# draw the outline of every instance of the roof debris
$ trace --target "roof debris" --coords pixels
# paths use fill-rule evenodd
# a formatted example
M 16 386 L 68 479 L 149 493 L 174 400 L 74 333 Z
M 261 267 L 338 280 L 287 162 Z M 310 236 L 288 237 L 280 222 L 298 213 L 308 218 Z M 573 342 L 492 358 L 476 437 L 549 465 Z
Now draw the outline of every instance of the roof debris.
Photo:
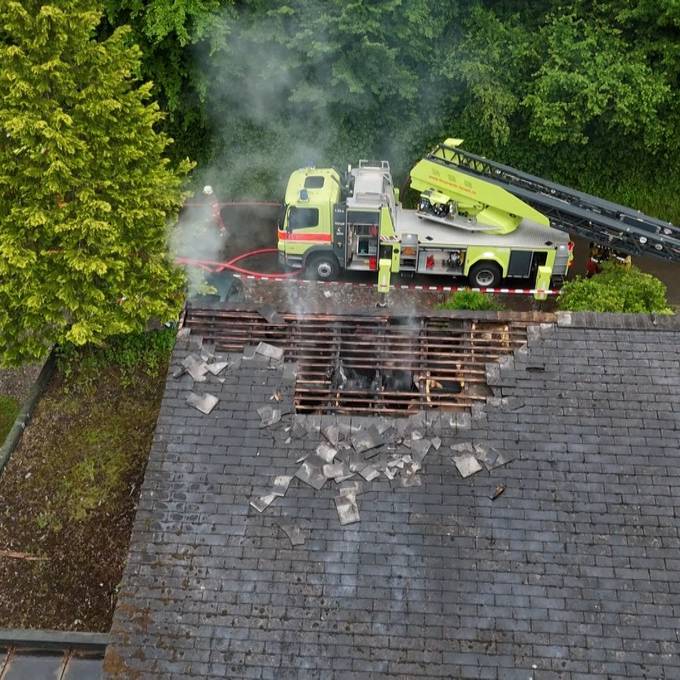
M 320 490 L 326 482 L 327 478 L 323 472 L 323 468 L 328 462 L 314 454 L 309 456 L 305 459 L 295 475 L 296 477 L 316 490 Z
M 211 394 L 207 393 L 201 395 L 191 392 L 187 395 L 186 402 L 190 405 L 206 415 L 209 415 L 219 401 L 219 398 Z
M 256 510 L 261 513 L 277 498 L 277 494 L 272 493 L 260 497 L 250 501 L 250 505 Z
M 186 373 L 188 373 L 195 382 L 206 382 L 206 374 L 208 370 L 207 364 L 194 354 L 189 354 L 182 360 L 182 365 L 185 369 Z
M 261 307 L 257 310 L 258 314 L 265 319 L 268 323 L 273 324 L 281 324 L 285 322 L 284 317 L 270 304 L 266 304 Z
M 213 363 L 206 366 L 208 372 L 215 376 L 219 375 L 223 370 L 229 366 L 229 361 L 218 361 Z
M 335 457 L 338 450 L 322 442 L 317 446 L 316 450 L 316 454 L 321 458 L 327 463 L 331 463 Z
M 282 414 L 280 409 L 269 406 L 264 406 L 257 409 L 257 413 L 260 415 L 261 421 L 261 427 L 271 426 L 277 423 L 281 420 Z
M 284 497 L 294 476 L 290 475 L 280 475 L 276 477 L 275 476 L 273 485 L 274 487 L 272 494 L 280 497 Z
M 255 353 L 259 354 L 268 358 L 275 360 L 281 360 L 284 355 L 284 349 L 264 342 L 260 342 L 255 349 Z
M 493 495 L 491 497 L 491 501 L 495 500 L 499 497 L 504 493 L 506 489 L 506 485 L 497 485 Z
M 344 525 L 361 521 L 356 497 L 365 490 L 363 481 L 356 480 L 343 484 L 358 474 L 367 484 L 384 475 L 387 480 L 405 488 L 422 486 L 420 473 L 425 457 L 434 450 L 443 453 L 441 437 L 426 437 L 429 426 L 423 419 L 411 418 L 406 422 L 391 423 L 384 419 L 377 420 L 366 427 L 342 422 L 321 426 L 321 416 L 297 418 L 284 431 L 299 439 L 324 437 L 317 445 L 314 453 L 301 456 L 296 461 L 299 467 L 293 476 L 281 475 L 275 478 L 272 492 L 250 503 L 261 513 L 276 497 L 284 496 L 293 477 L 319 491 L 331 480 L 337 485 L 336 507 L 340 523 Z M 446 452 L 454 454 L 451 460 L 464 479 L 486 468 L 489 472 L 513 459 L 509 454 L 502 454 L 493 447 L 467 441 L 462 441 L 452 445 Z M 266 406 L 258 409 L 263 425 L 278 422 L 281 416 L 280 410 Z M 500 484 L 490 499 L 494 500 L 506 490 Z
M 354 523 L 360 521 L 360 516 L 355 494 L 351 492 L 347 492 L 347 493 L 336 496 L 335 501 L 340 524 L 345 525 Z
M 463 478 L 470 476 L 484 469 L 477 459 L 472 454 L 462 454 L 451 458 Z

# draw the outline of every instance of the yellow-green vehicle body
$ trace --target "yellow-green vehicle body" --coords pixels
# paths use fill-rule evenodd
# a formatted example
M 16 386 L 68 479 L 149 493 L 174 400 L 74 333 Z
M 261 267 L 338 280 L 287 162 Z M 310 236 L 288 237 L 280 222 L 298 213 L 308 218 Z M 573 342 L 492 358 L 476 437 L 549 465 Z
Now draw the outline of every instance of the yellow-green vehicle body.
M 377 271 L 379 260 L 390 259 L 393 273 L 466 276 L 473 287 L 496 287 L 507 277 L 533 281 L 539 268 L 549 268 L 554 283 L 565 276 L 572 257 L 568 235 L 550 227 L 547 218 L 501 188 L 427 161 L 420 161 L 412 170 L 411 185 L 425 193 L 433 211 L 404 209 L 398 201 L 388 163 L 360 161 L 359 166 L 350 170 L 345 190 L 341 192 L 338 174 L 331 170 L 306 169 L 292 173 L 286 194 L 285 218 L 279 230 L 278 247 L 281 261 L 290 267 L 302 267 L 310 277 L 325 279 L 335 278 L 341 270 L 360 271 Z M 318 224 L 312 226 L 313 218 L 300 225 L 299 210 L 318 208 Z M 309 176 L 325 177 L 324 188 L 306 190 Z
M 278 251 L 290 266 L 300 266 L 305 253 L 316 247 L 326 248 L 330 245 L 334 206 L 341 201 L 341 184 L 339 174 L 333 169 L 304 168 L 294 171 L 289 178 L 285 196 L 285 212 L 278 230 Z

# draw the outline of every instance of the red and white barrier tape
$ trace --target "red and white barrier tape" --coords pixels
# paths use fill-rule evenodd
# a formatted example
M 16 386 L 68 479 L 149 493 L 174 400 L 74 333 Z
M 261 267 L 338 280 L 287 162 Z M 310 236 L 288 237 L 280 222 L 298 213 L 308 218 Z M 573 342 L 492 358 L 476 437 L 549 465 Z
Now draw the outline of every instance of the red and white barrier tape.
M 538 293 L 544 293 L 550 296 L 559 295 L 559 290 L 550 289 L 546 290 L 536 289 L 487 288 L 473 288 L 465 286 L 424 285 L 414 284 L 391 284 L 390 289 L 420 290 L 425 291 L 448 292 L 473 291 L 491 294 L 508 294 L 531 295 Z M 325 281 L 291 278 L 273 274 L 258 276 L 235 273 L 232 275 L 240 279 L 257 280 L 267 279 L 265 280 L 284 281 L 332 286 L 347 286 L 373 288 L 377 288 L 377 283 L 342 281 Z
M 228 270 L 237 278 L 251 280 L 289 281 L 293 280 L 299 283 L 312 283 L 333 286 L 354 286 L 376 288 L 378 283 L 373 283 L 342 281 L 325 281 L 298 279 L 299 271 L 277 274 L 259 273 L 236 266 L 237 262 L 253 256 L 277 251 L 273 248 L 264 248 L 237 256 L 226 262 L 219 262 L 208 260 L 199 260 L 187 258 L 177 258 L 176 263 L 202 268 L 207 271 L 216 272 Z M 429 285 L 415 284 L 393 284 L 389 288 L 397 289 L 445 292 L 475 291 L 490 294 L 525 295 L 545 294 L 549 296 L 554 296 L 559 294 L 558 290 L 495 288 L 472 288 L 464 286 Z

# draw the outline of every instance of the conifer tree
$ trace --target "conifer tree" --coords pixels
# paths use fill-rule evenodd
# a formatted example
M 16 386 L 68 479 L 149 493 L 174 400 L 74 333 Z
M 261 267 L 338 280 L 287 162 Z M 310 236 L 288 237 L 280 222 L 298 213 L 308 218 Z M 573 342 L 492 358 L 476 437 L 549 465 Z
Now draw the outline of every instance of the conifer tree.
M 173 168 L 163 154 L 171 140 L 156 129 L 162 115 L 150 96 L 151 83 L 139 84 L 140 53 L 123 26 L 102 42 L 95 39 L 102 12 L 92 0 L 0 0 L 0 363 L 13 364 L 40 357 L 55 343 L 103 342 L 107 336 L 141 330 L 151 318 L 170 319 L 179 311 L 182 299 L 182 277 L 169 258 L 166 244 L 168 227 L 182 203 L 182 181 L 191 166 L 187 160 Z

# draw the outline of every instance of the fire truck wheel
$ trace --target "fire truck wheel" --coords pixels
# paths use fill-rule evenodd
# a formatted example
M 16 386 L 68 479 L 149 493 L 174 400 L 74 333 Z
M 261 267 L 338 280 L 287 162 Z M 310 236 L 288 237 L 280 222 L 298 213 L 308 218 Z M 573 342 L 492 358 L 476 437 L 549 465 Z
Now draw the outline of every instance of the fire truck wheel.
M 320 254 L 311 256 L 305 266 L 305 271 L 307 278 L 314 280 L 329 281 L 335 280 L 339 273 L 339 266 L 336 257 L 331 254 Z
M 493 288 L 498 287 L 502 279 L 502 271 L 497 263 L 489 261 L 483 261 L 475 264 L 471 267 L 468 276 L 469 282 L 472 287 L 487 288 Z

